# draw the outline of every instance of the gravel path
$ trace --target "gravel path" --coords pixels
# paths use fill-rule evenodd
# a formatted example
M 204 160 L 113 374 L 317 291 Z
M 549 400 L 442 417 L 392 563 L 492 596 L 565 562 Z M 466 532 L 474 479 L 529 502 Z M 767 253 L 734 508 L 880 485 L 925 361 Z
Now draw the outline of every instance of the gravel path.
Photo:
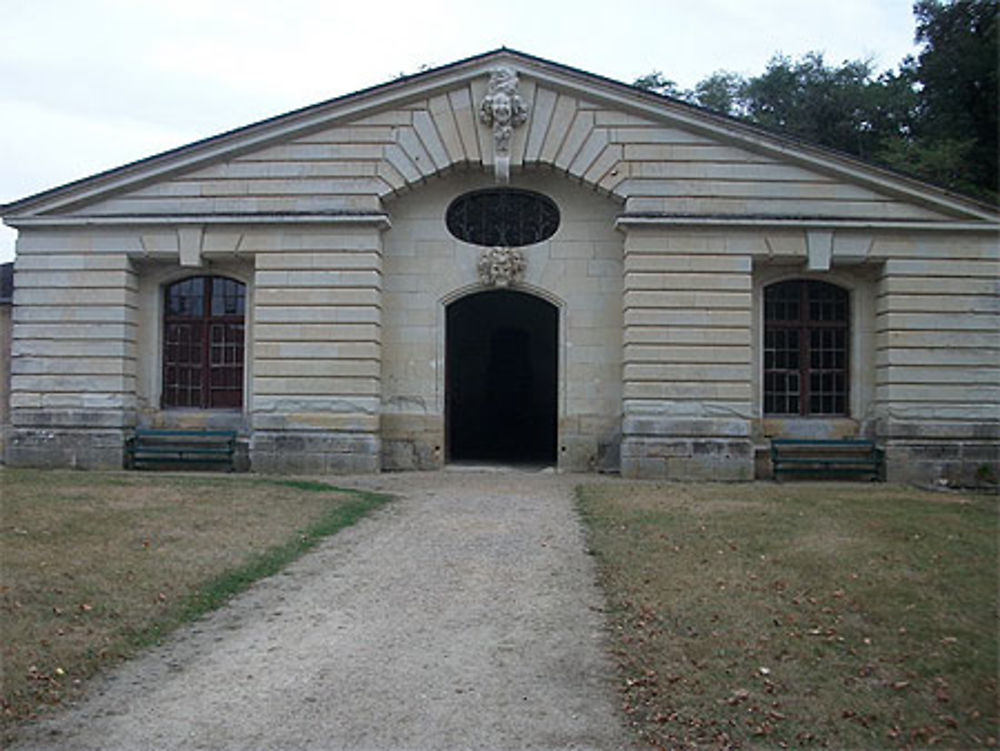
M 98 682 L 87 701 L 29 730 L 17 749 L 270 749 L 435 749 L 615 749 L 627 746 L 615 708 L 613 669 L 603 654 L 603 603 L 572 503 L 572 479 L 541 472 L 446 472 L 338 478 L 338 484 L 384 490 L 402 497 L 359 524 L 335 536 L 281 574 L 265 580 L 221 610 L 178 632 L 168 643 L 127 664 Z

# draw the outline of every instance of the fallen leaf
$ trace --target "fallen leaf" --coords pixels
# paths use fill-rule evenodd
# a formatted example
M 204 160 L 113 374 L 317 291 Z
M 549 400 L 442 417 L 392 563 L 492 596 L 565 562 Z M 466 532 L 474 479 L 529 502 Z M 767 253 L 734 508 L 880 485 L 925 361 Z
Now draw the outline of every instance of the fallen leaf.
M 748 699 L 750 695 L 748 690 L 740 688 L 733 691 L 730 697 L 726 700 L 728 704 L 735 705 Z

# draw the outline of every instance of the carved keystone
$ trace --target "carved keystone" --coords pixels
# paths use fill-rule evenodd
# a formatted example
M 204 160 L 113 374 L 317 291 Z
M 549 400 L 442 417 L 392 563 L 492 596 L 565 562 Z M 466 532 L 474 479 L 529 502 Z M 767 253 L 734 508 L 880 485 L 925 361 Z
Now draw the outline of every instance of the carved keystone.
M 480 118 L 483 123 L 492 127 L 495 153 L 495 177 L 497 182 L 505 183 L 509 182 L 510 166 L 510 143 L 514 128 L 521 126 L 527 119 L 529 109 L 517 92 L 518 78 L 516 73 L 512 68 L 502 67 L 491 72 L 487 93 L 480 106 Z

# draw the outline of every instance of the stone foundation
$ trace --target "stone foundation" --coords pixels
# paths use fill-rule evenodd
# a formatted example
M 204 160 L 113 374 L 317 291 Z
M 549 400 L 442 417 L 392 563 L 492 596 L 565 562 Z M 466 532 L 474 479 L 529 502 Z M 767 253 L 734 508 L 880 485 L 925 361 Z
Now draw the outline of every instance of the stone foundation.
M 123 468 L 124 460 L 125 430 L 117 429 L 108 430 L 92 428 L 79 430 L 14 428 L 7 433 L 6 461 L 9 466 L 47 468 L 67 468 L 97 470 L 119 470 Z
M 386 471 L 432 470 L 442 468 L 444 461 L 444 429 L 442 416 L 410 413 L 388 413 L 381 416 L 381 468 Z
M 886 451 L 887 479 L 891 482 L 908 482 L 956 487 L 996 487 L 1000 473 L 1000 423 L 983 421 L 967 422 L 896 420 L 883 420 L 878 425 L 879 441 Z
M 754 479 L 754 446 L 751 438 L 749 421 L 742 419 L 679 419 L 660 416 L 637 415 L 628 417 L 623 422 L 623 435 L 621 453 L 621 475 L 628 478 L 704 481 L 745 481 Z
M 661 479 L 695 481 L 720 481 L 735 482 L 752 480 L 754 476 L 754 447 L 749 439 L 724 440 L 716 439 L 633 437 L 622 440 L 621 473 L 623 477 L 637 479 Z
M 993 442 L 985 442 L 952 440 L 947 442 L 914 442 L 892 441 L 886 444 L 887 481 L 940 485 L 952 487 L 997 487 L 1000 476 L 1000 444 Z
M 379 437 L 371 434 L 306 432 L 284 433 L 257 431 L 252 436 L 249 450 L 251 467 L 254 472 L 279 474 L 358 474 L 379 472 L 380 467 L 381 442 Z

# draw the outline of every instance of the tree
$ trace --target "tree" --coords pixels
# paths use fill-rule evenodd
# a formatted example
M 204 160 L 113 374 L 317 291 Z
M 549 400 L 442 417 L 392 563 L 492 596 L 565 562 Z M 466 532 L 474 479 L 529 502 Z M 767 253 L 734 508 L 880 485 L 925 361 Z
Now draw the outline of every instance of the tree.
M 679 89 L 674 81 L 665 78 L 662 72 L 658 71 L 652 71 L 652 72 L 635 80 L 633 84 L 635 87 L 661 95 L 677 98 L 683 98 L 684 93 Z
M 946 3 L 935 0 L 917 0 L 914 8 L 917 24 L 915 39 L 924 46 L 916 61 L 915 76 L 920 88 L 920 103 L 913 151 L 928 162 L 935 151 L 945 152 L 951 162 L 957 161 L 946 180 L 950 188 L 985 191 L 996 197 L 998 186 L 998 61 L 1000 57 L 997 22 L 999 0 L 956 0 Z
M 702 107 L 735 117 L 746 117 L 745 100 L 743 93 L 747 81 L 737 73 L 725 71 L 717 71 L 699 82 L 686 98 Z
M 911 105 L 901 91 L 891 87 L 888 79 L 875 77 L 870 61 L 847 61 L 836 67 L 826 65 L 820 53 L 810 52 L 797 62 L 783 56 L 772 57 L 764 74 L 748 80 L 742 92 L 747 117 L 752 121 L 868 160 L 875 157 L 884 139 L 897 137 L 909 124 L 908 111 Z
M 733 72 L 717 71 L 701 81 L 691 90 L 680 90 L 658 72 L 639 78 L 634 85 L 661 93 L 668 87 L 672 96 L 706 108 L 865 158 L 873 158 L 883 139 L 897 136 L 911 127 L 909 114 L 912 110 L 914 93 L 909 79 L 889 73 L 875 79 L 871 63 L 864 61 L 846 61 L 838 67 L 827 66 L 821 53 L 811 52 L 795 62 L 787 56 L 777 55 L 770 60 L 764 74 L 747 79 Z
M 915 0 L 916 41 L 923 46 L 917 58 L 906 57 L 897 68 L 877 75 L 870 61 L 846 61 L 837 66 L 827 66 L 821 53 L 811 52 L 796 60 L 779 54 L 771 58 L 764 73 L 750 78 L 719 70 L 688 90 L 681 90 L 658 71 L 637 80 L 635 85 L 904 171 L 940 185 L 985 200 L 996 201 L 998 169 L 998 44 L 997 19 L 999 0 Z

